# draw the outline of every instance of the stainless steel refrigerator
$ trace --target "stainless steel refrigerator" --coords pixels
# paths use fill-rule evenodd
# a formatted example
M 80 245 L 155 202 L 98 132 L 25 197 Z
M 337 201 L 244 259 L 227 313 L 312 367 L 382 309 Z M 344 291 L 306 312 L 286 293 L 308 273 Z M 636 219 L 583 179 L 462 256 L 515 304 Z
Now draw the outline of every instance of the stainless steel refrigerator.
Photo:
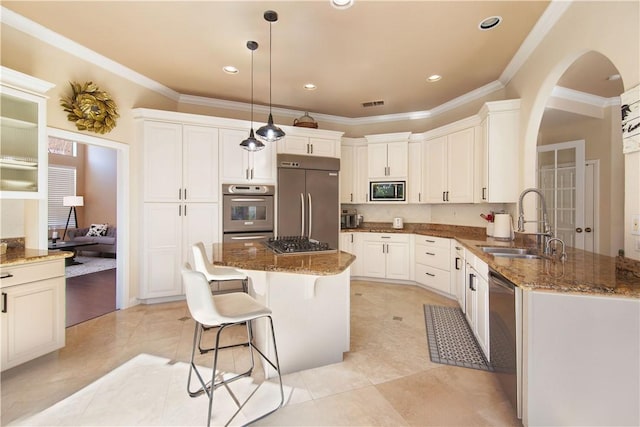
M 277 232 L 278 236 L 301 236 L 327 243 L 334 249 L 338 249 L 340 208 L 339 203 L 339 176 L 340 160 L 336 158 L 306 156 L 286 154 L 279 154 L 277 158 L 278 172 L 278 183 L 277 187 L 278 201 L 278 219 Z

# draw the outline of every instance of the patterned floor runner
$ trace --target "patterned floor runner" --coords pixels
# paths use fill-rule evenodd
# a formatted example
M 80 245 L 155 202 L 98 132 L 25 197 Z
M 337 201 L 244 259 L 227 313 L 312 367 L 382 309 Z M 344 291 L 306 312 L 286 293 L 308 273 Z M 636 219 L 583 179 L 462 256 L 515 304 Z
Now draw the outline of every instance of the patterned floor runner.
M 425 318 L 428 343 L 432 362 L 482 370 L 492 371 L 493 369 L 487 361 L 474 336 L 460 308 L 430 305 L 424 305 Z

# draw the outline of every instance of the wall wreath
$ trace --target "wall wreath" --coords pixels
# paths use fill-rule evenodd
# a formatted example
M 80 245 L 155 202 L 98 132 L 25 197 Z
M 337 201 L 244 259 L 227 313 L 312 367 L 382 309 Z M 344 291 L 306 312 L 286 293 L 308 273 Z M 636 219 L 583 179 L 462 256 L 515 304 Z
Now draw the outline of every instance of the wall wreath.
M 98 86 L 92 82 L 87 82 L 82 85 L 75 82 L 70 82 L 73 91 L 73 95 L 69 97 L 63 97 L 60 101 L 61 105 L 68 114 L 68 120 L 76 123 L 76 127 L 80 130 L 85 130 L 102 134 L 110 132 L 116 125 L 116 120 L 119 116 L 116 104 L 105 91 L 100 90 Z

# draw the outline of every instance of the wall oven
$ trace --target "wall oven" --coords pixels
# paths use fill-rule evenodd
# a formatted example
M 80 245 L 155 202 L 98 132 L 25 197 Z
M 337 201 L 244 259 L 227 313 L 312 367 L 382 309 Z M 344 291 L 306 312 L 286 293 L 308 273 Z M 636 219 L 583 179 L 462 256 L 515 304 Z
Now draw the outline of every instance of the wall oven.
M 263 241 L 273 236 L 274 224 L 274 196 L 275 190 L 274 186 L 264 185 L 226 184 L 222 187 L 223 197 L 223 242 L 240 242 Z

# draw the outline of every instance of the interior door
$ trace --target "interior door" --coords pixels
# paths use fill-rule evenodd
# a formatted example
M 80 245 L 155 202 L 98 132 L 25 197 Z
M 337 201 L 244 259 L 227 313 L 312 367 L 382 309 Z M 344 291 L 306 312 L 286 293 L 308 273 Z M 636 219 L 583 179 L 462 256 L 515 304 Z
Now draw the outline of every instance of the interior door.
M 308 237 L 327 243 L 331 248 L 338 249 L 339 219 L 339 179 L 337 171 L 315 170 L 306 170 L 306 200 L 308 207 L 307 219 L 308 223 L 306 227 Z
M 580 249 L 585 249 L 585 211 L 584 207 L 585 195 L 584 185 L 585 179 L 585 153 L 584 140 L 580 140 L 542 146 L 538 146 L 538 187 L 544 193 L 552 229 L 554 236 L 563 240 L 567 246 L 571 246 Z M 540 212 L 538 218 L 542 217 Z
M 306 228 L 303 217 L 308 216 L 305 207 L 306 201 L 305 170 L 297 169 L 288 169 L 280 168 L 278 171 L 278 221 L 277 236 L 299 236 L 306 235 Z

